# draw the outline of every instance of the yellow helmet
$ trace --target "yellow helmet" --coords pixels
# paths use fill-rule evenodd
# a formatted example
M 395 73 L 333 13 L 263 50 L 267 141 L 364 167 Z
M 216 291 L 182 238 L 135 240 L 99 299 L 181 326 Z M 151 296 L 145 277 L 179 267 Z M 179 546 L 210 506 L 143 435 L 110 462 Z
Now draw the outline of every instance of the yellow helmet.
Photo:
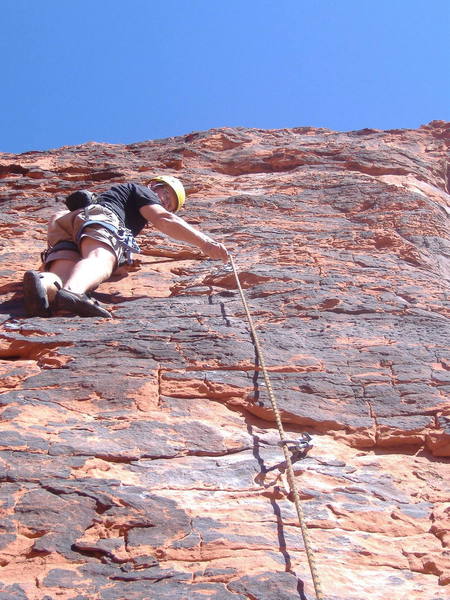
M 175 193 L 177 198 L 178 204 L 175 212 L 181 209 L 184 203 L 186 198 L 186 194 L 183 185 L 180 180 L 175 177 L 167 175 L 162 175 L 154 177 L 149 181 L 159 181 L 165 183 L 171 187 Z

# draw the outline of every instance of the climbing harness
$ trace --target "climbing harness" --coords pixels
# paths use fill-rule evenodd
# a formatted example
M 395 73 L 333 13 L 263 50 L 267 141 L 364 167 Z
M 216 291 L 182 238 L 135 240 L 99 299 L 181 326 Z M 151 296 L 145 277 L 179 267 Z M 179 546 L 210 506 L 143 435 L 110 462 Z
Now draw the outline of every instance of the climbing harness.
M 113 224 L 98 220 L 92 219 L 86 221 L 81 228 L 77 238 L 77 243 L 82 236 L 85 228 L 91 226 L 97 226 L 99 225 L 108 230 L 115 236 L 124 249 L 124 253 L 129 264 L 132 262 L 131 257 L 131 253 L 140 253 L 140 248 L 129 229 L 122 227 L 117 228 Z
M 309 449 L 311 437 L 307 434 L 303 434 L 302 440 L 290 440 L 286 438 L 279 410 L 268 374 L 261 348 L 247 303 L 244 294 L 236 267 L 232 256 L 230 254 L 230 261 L 236 280 L 237 285 L 244 307 L 255 347 L 274 414 L 280 437 L 279 445 L 283 448 L 287 470 L 287 478 L 296 509 L 302 534 L 305 549 L 311 573 L 317 600 L 323 600 L 324 598 L 308 531 L 303 510 L 300 503 L 299 495 L 294 475 L 291 457 L 289 453 L 290 449 L 301 449 L 303 453 Z
M 87 211 L 87 207 L 84 207 L 84 213 L 85 221 L 79 231 L 76 241 L 78 243 L 83 235 L 84 229 L 90 226 L 100 226 L 106 229 L 115 236 L 118 241 L 123 248 L 126 261 L 128 264 L 132 264 L 132 253 L 140 253 L 140 248 L 135 239 L 131 231 L 125 227 L 119 227 L 100 219 L 90 219 Z

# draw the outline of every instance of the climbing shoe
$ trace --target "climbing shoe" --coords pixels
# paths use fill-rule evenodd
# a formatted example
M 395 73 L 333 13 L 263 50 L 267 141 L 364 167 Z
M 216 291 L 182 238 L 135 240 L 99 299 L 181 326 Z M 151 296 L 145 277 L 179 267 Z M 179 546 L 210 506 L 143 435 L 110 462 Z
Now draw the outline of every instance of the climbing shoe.
M 101 306 L 99 302 L 85 294 L 79 294 L 65 289 L 61 289 L 56 293 L 55 300 L 55 309 L 70 312 L 83 317 L 99 317 L 110 318 L 112 315 L 105 309 Z
M 47 288 L 45 284 L 43 274 L 37 271 L 31 270 L 25 272 L 23 279 L 24 302 L 26 312 L 28 316 L 34 316 L 45 317 L 49 316 L 49 301 L 47 292 Z

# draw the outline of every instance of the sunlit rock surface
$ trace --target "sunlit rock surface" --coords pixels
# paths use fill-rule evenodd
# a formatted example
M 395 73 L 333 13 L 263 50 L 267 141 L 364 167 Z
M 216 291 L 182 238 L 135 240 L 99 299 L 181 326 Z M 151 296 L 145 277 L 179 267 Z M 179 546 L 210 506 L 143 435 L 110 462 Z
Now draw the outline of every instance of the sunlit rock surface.
M 71 190 L 87 188 L 98 192 L 119 181 L 145 182 L 153 173 L 180 175 L 190 193 L 184 217 L 226 244 L 233 253 L 254 319 L 288 437 L 311 432 L 315 447 L 294 467 L 326 600 L 444 600 L 449 594 L 450 564 L 450 371 L 448 289 L 450 277 L 448 123 L 434 122 L 417 130 L 335 132 L 310 128 L 282 130 L 221 129 L 126 146 L 93 143 L 51 151 L 0 155 L 1 210 L 0 455 L 0 599 L 139 600 L 287 600 L 315 597 L 293 501 L 289 494 L 278 434 L 233 274 L 225 265 L 204 259 L 196 249 L 175 243 L 149 229 L 139 240 L 143 251 L 127 277 L 125 272 L 98 288 L 97 297 L 112 308 L 113 319 L 84 319 L 77 317 L 25 318 L 22 303 L 21 278 L 25 270 L 38 267 L 48 219 Z

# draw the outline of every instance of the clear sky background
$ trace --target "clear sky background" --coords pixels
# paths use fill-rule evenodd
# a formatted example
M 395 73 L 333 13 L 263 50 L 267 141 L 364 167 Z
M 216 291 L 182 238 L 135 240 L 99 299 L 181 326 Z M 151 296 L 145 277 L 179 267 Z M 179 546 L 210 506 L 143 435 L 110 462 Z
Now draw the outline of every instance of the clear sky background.
M 0 111 L 0 151 L 17 153 L 91 142 L 127 143 L 174 136 L 216 127 L 282 128 L 304 126 L 324 127 L 341 131 L 365 128 L 415 128 L 434 119 L 450 120 L 450 0 L 0 0 L 0 48 L 1 66 Z

